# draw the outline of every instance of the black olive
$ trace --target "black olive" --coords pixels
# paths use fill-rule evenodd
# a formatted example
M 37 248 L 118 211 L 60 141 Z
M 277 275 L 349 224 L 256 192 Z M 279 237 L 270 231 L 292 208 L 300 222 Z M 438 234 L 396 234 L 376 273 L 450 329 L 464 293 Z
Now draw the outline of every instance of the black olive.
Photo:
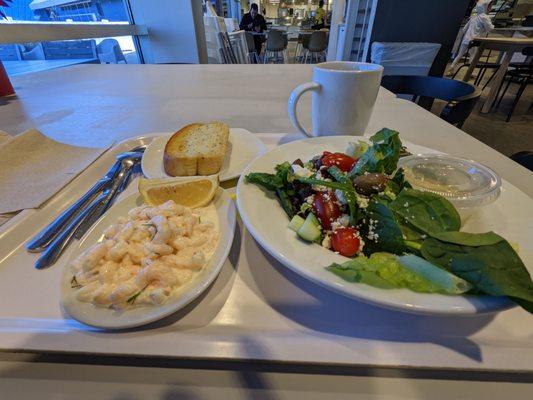
M 319 170 L 322 165 L 322 156 L 315 156 L 312 160 L 314 166 L 316 170 Z
M 297 158 L 299 159 L 297 159 L 294 161 L 293 161 L 292 165 L 299 165 L 300 167 L 304 167 L 304 164 L 301 159 Z
M 354 185 L 356 192 L 362 195 L 368 196 L 384 191 L 387 185 L 388 180 L 387 176 L 381 173 L 370 173 L 358 176 L 354 180 Z
M 302 203 L 305 202 L 307 197 L 311 196 L 314 192 L 310 186 L 306 184 L 299 182 L 295 182 L 294 184 L 294 188 L 296 192 L 296 194 L 298 198 Z

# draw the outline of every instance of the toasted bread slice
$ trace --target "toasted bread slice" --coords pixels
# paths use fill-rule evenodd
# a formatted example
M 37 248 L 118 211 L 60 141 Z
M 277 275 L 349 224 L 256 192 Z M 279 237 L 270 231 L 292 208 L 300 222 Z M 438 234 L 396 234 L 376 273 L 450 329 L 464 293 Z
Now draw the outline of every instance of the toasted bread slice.
M 219 172 L 222 166 L 227 147 L 229 132 L 229 127 L 224 123 L 218 122 L 204 124 L 198 123 L 191 124 L 184 127 L 173 135 L 166 144 L 164 152 L 164 167 L 167 174 L 173 176 L 211 175 Z

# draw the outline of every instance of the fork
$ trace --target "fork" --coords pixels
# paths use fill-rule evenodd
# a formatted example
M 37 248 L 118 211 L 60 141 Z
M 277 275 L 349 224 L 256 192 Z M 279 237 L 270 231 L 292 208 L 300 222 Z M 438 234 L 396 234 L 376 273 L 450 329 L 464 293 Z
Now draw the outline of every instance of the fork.
M 129 158 L 137 158 L 144 152 L 146 145 L 136 147 L 130 151 L 121 153 L 117 155 L 115 163 L 101 179 L 97 182 L 79 199 L 65 210 L 48 225 L 33 237 L 25 246 L 26 250 L 30 252 L 42 252 L 63 230 L 68 222 L 72 220 L 75 216 L 86 208 L 90 201 L 94 199 L 98 193 L 112 185 L 118 174 L 123 160 Z

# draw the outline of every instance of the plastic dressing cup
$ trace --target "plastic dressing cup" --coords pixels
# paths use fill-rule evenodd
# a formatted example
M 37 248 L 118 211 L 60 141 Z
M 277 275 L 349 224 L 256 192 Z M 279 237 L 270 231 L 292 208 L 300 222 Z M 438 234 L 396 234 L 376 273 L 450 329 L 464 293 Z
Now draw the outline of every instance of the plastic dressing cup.
M 455 207 L 464 221 L 479 209 L 496 201 L 501 192 L 501 178 L 491 169 L 477 162 L 452 156 L 440 154 L 423 154 L 404 157 L 399 160 L 398 166 L 404 168 L 406 180 L 416 189 L 438 194 L 449 200 Z

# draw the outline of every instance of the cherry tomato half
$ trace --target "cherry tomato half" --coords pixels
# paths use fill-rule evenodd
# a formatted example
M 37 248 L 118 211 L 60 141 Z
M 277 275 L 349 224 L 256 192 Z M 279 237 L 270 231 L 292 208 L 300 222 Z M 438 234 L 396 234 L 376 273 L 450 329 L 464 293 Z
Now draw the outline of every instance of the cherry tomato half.
M 322 226 L 325 230 L 330 230 L 332 222 L 338 218 L 341 214 L 337 200 L 335 194 L 329 191 L 327 192 L 316 192 L 314 200 L 313 205 L 316 215 L 320 222 Z
M 321 164 L 326 167 L 337 166 L 342 172 L 349 172 L 353 167 L 357 161 L 357 160 L 345 154 L 341 153 L 336 153 L 324 152 L 321 160 Z
M 331 243 L 333 250 L 338 252 L 342 255 L 350 257 L 354 256 L 358 251 L 360 247 L 360 240 L 356 233 L 358 233 L 356 229 L 352 227 L 341 227 L 334 231 L 331 237 Z

